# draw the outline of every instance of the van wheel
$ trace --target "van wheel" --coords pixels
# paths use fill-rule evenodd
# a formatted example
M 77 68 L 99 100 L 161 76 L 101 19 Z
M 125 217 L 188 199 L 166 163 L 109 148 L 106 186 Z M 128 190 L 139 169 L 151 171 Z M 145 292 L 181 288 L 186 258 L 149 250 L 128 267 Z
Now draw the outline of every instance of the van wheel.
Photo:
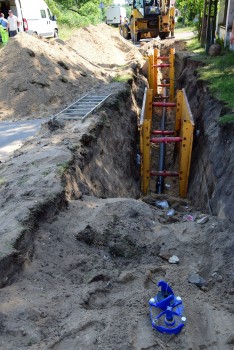
M 38 36 L 37 32 L 33 32 L 32 36 L 33 35 L 34 36 Z
M 58 30 L 56 28 L 54 31 L 54 38 L 58 38 Z

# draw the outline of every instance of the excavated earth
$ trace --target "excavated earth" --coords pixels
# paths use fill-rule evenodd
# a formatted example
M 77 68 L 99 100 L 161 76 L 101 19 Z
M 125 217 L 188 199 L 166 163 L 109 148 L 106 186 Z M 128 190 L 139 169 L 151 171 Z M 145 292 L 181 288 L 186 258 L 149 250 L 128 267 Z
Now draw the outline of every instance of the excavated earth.
M 234 268 L 234 245 L 232 205 L 233 201 L 233 142 L 230 130 L 221 129 L 216 122 L 225 107 L 210 96 L 207 83 L 199 80 L 197 74 L 197 64 L 186 50 L 184 42 L 174 39 L 145 43 L 138 48 L 121 38 L 117 31 L 105 25 L 92 26 L 79 30 L 72 40 L 65 43 L 60 40 L 48 41 L 22 34 L 13 39 L 0 53 L 2 84 L 0 95 L 1 120 L 16 120 L 51 116 L 87 93 L 112 93 L 103 106 L 83 123 L 75 121 L 50 120 L 42 125 L 40 132 L 29 140 L 6 161 L 0 165 L 1 226 L 0 231 L 0 349 L 107 350 L 151 350 L 155 349 L 188 350 L 232 350 L 234 346 Z M 186 89 L 196 126 L 188 199 L 184 200 L 174 195 L 177 191 L 172 182 L 164 195 L 151 194 L 142 198 L 139 189 L 139 166 L 136 160 L 139 149 L 139 137 L 137 128 L 146 80 L 147 67 L 144 57 L 154 46 L 166 51 L 171 46 L 176 47 L 177 87 Z M 151 328 L 147 301 L 158 293 L 157 282 L 164 279 L 183 300 L 186 325 L 178 335 L 164 335 Z M 168 216 L 168 209 L 159 208 L 155 203 L 159 200 L 167 200 L 174 214 Z M 177 264 L 168 263 L 173 254 L 180 258 Z

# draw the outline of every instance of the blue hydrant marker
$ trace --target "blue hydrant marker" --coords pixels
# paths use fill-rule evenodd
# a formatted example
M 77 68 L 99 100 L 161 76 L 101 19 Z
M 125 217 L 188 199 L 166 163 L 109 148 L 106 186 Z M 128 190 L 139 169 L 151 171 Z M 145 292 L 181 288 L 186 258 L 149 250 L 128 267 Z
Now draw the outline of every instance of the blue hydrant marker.
M 161 287 L 161 289 L 155 297 L 149 300 L 149 305 L 150 315 L 152 327 L 160 332 L 164 333 L 173 334 L 178 334 L 184 326 L 186 321 L 186 317 L 182 315 L 184 310 L 182 300 L 179 296 L 175 296 L 173 291 L 169 285 L 162 280 L 158 282 L 158 287 Z

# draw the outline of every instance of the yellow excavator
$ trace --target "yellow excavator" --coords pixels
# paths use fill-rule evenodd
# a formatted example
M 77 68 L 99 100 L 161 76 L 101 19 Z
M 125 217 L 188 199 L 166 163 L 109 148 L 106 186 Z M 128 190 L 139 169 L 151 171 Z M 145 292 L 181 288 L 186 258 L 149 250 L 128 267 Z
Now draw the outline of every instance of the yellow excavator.
M 132 7 L 131 10 L 131 14 L 130 19 L 126 20 L 125 23 L 119 25 L 119 30 L 121 35 L 126 39 L 132 39 L 133 43 L 137 42 L 141 39 L 150 38 L 156 38 L 158 35 L 162 40 L 170 36 L 174 36 L 175 16 L 174 0 L 133 0 L 133 2 L 128 4 Z

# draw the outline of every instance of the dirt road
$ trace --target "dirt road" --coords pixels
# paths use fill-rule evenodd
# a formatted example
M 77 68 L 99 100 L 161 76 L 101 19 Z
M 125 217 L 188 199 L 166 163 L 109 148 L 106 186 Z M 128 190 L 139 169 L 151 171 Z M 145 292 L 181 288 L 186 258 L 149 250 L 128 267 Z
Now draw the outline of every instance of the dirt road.
M 234 345 L 233 321 L 234 317 L 233 225 L 228 220 L 209 215 L 205 210 L 193 208 L 189 201 L 173 197 L 168 193 L 161 196 L 153 195 L 140 199 L 139 186 L 139 166 L 135 160 L 138 150 L 136 121 L 139 116 L 146 79 L 140 74 L 145 70 L 143 57 L 136 48 L 121 38 L 110 28 L 103 25 L 102 29 L 93 27 L 81 30 L 89 36 L 85 46 L 78 31 L 72 50 L 63 44 L 55 43 L 53 51 L 49 43 L 30 37 L 30 47 L 34 52 L 32 70 L 38 67 L 36 81 L 41 83 L 48 72 L 47 66 L 54 67 L 48 78 L 50 87 L 28 80 L 27 90 L 33 103 L 27 106 L 27 115 L 41 116 L 46 105 L 51 116 L 62 105 L 77 99 L 76 91 L 82 94 L 93 89 L 109 91 L 113 94 L 97 113 L 83 123 L 79 122 L 47 122 L 33 140 L 28 141 L 10 160 L 0 166 L 1 233 L 0 242 L 1 301 L 0 306 L 0 348 L 6 350 L 50 350 L 144 350 L 163 349 L 179 350 L 232 350 Z M 158 293 L 157 282 L 162 279 L 169 283 L 176 294 L 182 298 L 185 307 L 186 325 L 180 334 L 172 336 L 164 335 L 152 329 L 149 316 L 148 301 Z M 15 118 L 17 110 L 22 117 L 24 96 L 22 91 L 17 94 L 15 106 L 6 110 L 5 118 Z M 173 215 L 168 215 L 168 209 L 158 208 L 156 200 L 167 200 Z M 58 68 L 57 52 L 63 52 L 64 56 L 59 58 L 70 69 Z M 169 258 L 175 254 L 179 259 L 178 264 L 169 264 Z M 19 49 L 29 56 L 29 51 L 19 39 Z M 61 82 L 61 72 L 66 69 L 68 82 Z M 30 93 L 31 84 L 37 91 L 37 101 Z M 128 76 L 124 82 L 117 82 L 112 78 Z M 110 54 L 110 42 L 114 46 Z M 195 284 L 194 276 L 199 280 Z
M 0 145 L 0 161 L 2 162 L 7 159 L 8 159 L 11 154 L 22 146 L 24 141 L 31 137 L 38 131 L 39 131 L 40 127 L 43 122 L 47 121 L 46 119 L 42 120 L 36 120 L 20 122 L 0 122 L 0 132 L 1 136 Z

